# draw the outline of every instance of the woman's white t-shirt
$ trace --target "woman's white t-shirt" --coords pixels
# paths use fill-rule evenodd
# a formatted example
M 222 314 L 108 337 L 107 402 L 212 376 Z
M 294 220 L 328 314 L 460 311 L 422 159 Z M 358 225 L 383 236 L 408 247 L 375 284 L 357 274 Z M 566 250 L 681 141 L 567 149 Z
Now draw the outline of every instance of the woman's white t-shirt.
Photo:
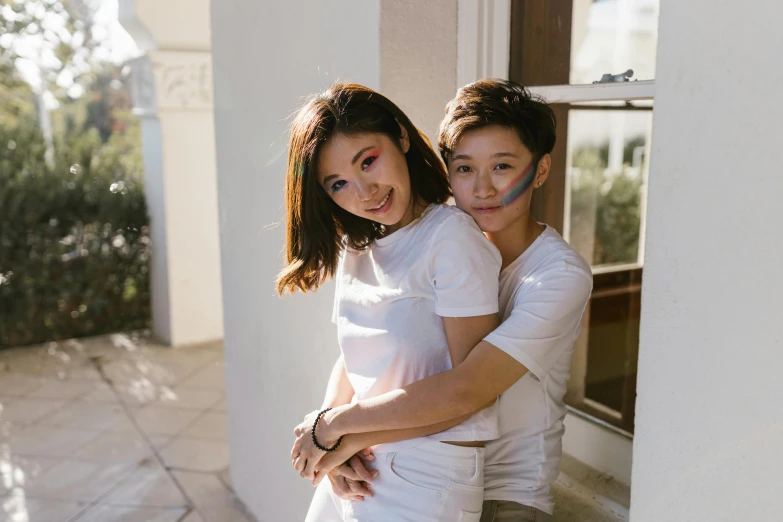
M 333 319 L 337 326 L 339 341 L 348 377 L 358 400 L 374 397 L 453 368 L 442 317 L 466 317 L 492 314 L 498 312 L 498 281 L 501 259 L 499 252 L 485 237 L 472 218 L 455 207 L 444 205 L 430 205 L 417 220 L 389 235 L 373 242 L 368 249 L 360 251 L 346 249 L 341 256 L 336 275 L 336 289 Z M 431 441 L 457 441 L 490 440 L 498 436 L 497 405 L 478 413 L 458 426 L 430 436 L 377 446 L 375 453 L 397 451 Z

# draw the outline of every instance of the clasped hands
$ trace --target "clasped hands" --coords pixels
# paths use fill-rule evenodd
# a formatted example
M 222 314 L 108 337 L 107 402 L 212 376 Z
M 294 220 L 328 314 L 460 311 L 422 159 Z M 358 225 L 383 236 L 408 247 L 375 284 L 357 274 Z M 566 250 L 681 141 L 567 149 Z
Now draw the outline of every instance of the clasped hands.
M 364 463 L 373 461 L 375 457 L 370 449 L 363 447 L 363 443 L 356 434 L 345 434 L 339 448 L 332 452 L 325 452 L 316 447 L 313 440 L 312 431 L 314 423 L 319 414 L 319 409 L 306 415 L 303 421 L 294 430 L 295 441 L 291 453 L 292 465 L 302 478 L 312 481 L 313 486 L 317 486 L 324 477 L 328 477 L 337 496 L 346 500 L 361 501 L 367 496 L 372 496 L 371 482 L 379 473 L 375 470 L 368 470 Z M 318 423 L 315 435 L 320 445 L 329 448 L 333 447 L 342 434 L 333 433 L 325 414 Z

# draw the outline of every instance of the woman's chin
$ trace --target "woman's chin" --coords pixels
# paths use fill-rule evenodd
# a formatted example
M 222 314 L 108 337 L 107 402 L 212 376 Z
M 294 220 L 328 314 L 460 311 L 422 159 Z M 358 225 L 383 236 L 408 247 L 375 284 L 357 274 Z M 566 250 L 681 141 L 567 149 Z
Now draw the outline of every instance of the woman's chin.
M 387 227 L 398 227 L 404 216 L 404 212 L 394 212 L 394 208 L 382 215 L 372 215 L 369 219 Z

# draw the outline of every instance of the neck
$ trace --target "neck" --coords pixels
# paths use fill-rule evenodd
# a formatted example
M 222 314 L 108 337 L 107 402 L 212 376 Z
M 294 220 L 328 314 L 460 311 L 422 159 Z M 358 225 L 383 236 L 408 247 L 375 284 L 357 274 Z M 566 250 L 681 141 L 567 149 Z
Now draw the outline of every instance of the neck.
M 382 237 L 384 237 L 406 226 L 419 217 L 423 212 L 427 208 L 428 204 L 418 201 L 411 202 L 411 205 L 398 223 L 385 227 L 385 231 Z
M 526 251 L 540 235 L 545 229 L 535 221 L 529 213 L 526 213 L 507 227 L 497 232 L 487 232 L 486 236 L 498 249 L 502 258 L 501 270 L 505 268 Z

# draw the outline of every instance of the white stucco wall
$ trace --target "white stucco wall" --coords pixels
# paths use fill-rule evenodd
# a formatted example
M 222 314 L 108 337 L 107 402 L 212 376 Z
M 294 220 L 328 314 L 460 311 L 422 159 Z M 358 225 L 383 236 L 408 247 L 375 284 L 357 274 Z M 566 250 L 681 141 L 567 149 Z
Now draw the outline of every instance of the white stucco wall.
M 783 497 L 780 493 L 783 464 L 783 335 L 781 331 L 783 284 L 781 265 L 783 260 L 781 150 L 783 142 L 783 100 L 781 96 L 783 41 L 779 27 L 783 6 L 777 0 L 738 3 L 703 0 L 662 0 L 649 192 L 631 514 L 632 522 L 660 521 L 779 520 L 783 515 Z
M 424 2 L 413 0 L 383 0 L 381 4 L 380 47 L 380 90 L 398 105 L 430 139 L 436 148 L 438 126 L 443 118 L 445 105 L 457 92 L 457 2 L 453 0 L 431 0 Z
M 225 347 L 232 481 L 239 496 L 260 521 L 302 521 L 314 489 L 292 470 L 289 450 L 293 442 L 292 429 L 306 413 L 320 406 L 329 371 L 339 353 L 334 329 L 330 321 L 333 292 L 331 283 L 314 295 L 298 295 L 279 300 L 274 291 L 275 276 L 281 268 L 284 231 L 284 184 L 287 120 L 308 94 L 325 88 L 338 77 L 379 88 L 379 32 L 380 0 L 352 0 L 339 3 L 292 0 L 270 3 L 241 0 L 221 0 L 212 3 L 212 21 L 219 204 L 225 312 Z

